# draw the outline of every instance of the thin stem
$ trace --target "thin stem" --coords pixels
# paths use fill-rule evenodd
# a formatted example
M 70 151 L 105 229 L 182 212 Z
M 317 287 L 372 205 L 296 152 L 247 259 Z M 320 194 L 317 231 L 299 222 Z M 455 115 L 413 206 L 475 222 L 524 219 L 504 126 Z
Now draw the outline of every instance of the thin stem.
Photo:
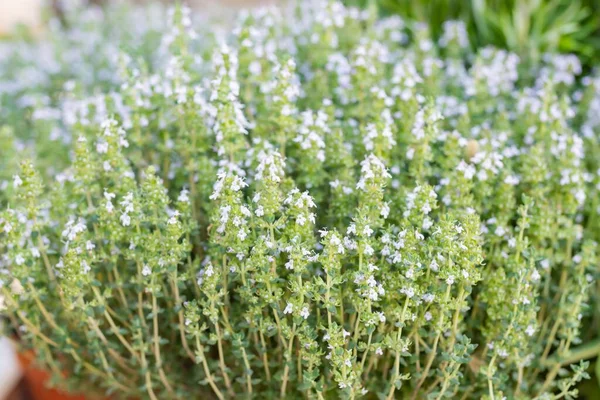
M 496 353 L 492 358 L 488 367 L 487 374 L 487 380 L 489 396 L 491 400 L 495 399 L 494 395 L 494 391 L 492 379 L 492 373 L 496 357 Z
M 170 393 L 174 392 L 167 378 L 162 365 L 162 360 L 160 348 L 160 340 L 158 322 L 158 309 L 156 296 L 151 292 L 152 305 L 153 325 L 153 333 L 154 353 L 156 360 L 160 379 L 165 386 L 165 387 Z
M 88 317 L 87 321 L 89 325 L 96 334 L 101 341 L 108 349 L 108 351 L 112 358 L 125 370 L 130 374 L 134 375 L 135 371 L 126 365 L 126 361 L 122 358 L 120 354 L 109 347 L 109 343 L 104 334 L 99 328 L 98 323 L 92 317 Z
M 118 272 L 118 267 L 115 265 L 114 269 L 113 267 L 113 272 L 115 276 L 117 291 L 119 295 L 121 301 L 125 308 L 129 311 L 129 307 L 128 302 L 124 293 L 122 289 L 122 280 Z
M 126 340 L 120 332 L 114 321 L 108 312 L 104 308 L 104 315 L 110 326 L 112 332 L 119 340 L 128 351 L 139 361 L 140 359 L 137 353 L 133 348 L 130 343 Z M 96 298 L 100 304 L 104 304 L 104 300 L 97 288 L 94 287 L 93 290 Z
M 223 295 L 225 307 L 226 309 L 229 305 L 228 282 L 227 278 L 228 274 L 227 265 L 227 259 L 226 255 L 223 255 L 222 260 L 222 277 L 223 291 L 224 291 Z
M 331 329 L 332 324 L 332 320 L 331 313 L 329 309 L 330 295 L 331 282 L 331 278 L 328 272 L 326 270 L 326 293 L 325 297 L 327 316 L 328 324 L 328 328 Z
M 145 383 L 146 389 L 151 400 L 158 400 L 155 394 L 153 389 L 153 385 L 151 375 L 148 367 L 146 358 L 145 351 L 141 351 L 141 361 L 142 367 L 145 371 L 146 369 L 145 378 Z M 140 338 L 142 337 L 142 333 L 140 332 L 139 331 Z
M 191 360 L 195 361 L 196 358 L 190 348 L 187 339 L 185 332 L 185 328 L 183 311 L 179 308 L 178 314 L 178 318 L 179 322 L 178 326 L 183 347 L 187 355 Z M 177 278 L 177 270 L 172 275 L 171 280 L 171 284 L 175 299 L 176 306 L 181 308 L 181 302 L 178 285 Z
M 16 314 L 27 327 L 27 329 L 46 343 L 54 347 L 58 347 L 58 344 L 49 338 L 45 335 L 26 317 L 23 312 L 19 311 Z
M 214 379 L 207 362 L 206 358 L 204 354 L 204 348 L 200 341 L 199 335 L 196 335 L 196 345 L 198 349 L 200 361 L 202 363 L 204 372 L 207 380 L 212 389 L 219 400 L 224 400 L 224 396 L 217 386 Z
M 75 350 L 71 349 L 69 352 L 73 357 L 77 363 L 81 364 L 86 370 L 91 373 L 99 376 L 106 380 L 109 380 L 109 377 L 105 373 L 86 361 L 82 360 Z M 116 381 L 114 382 L 124 393 L 130 393 L 133 391 Z
M 291 359 L 292 353 L 292 349 L 295 333 L 296 325 L 297 324 L 293 323 L 292 331 L 290 339 L 288 344 L 287 349 L 285 360 L 285 364 L 283 377 L 282 384 L 280 392 L 280 397 L 283 398 L 285 397 L 287 383 L 288 379 L 289 369 L 289 364 Z
M 264 336 L 262 329 L 259 332 L 260 342 L 261 340 L 263 362 L 265 370 L 267 381 L 270 382 L 271 380 L 271 374 L 269 364 L 268 357 L 266 349 L 266 344 Z
M 246 370 L 246 378 L 247 390 L 250 395 L 253 393 L 253 387 L 251 377 L 251 369 L 249 361 L 244 347 L 241 347 L 241 350 L 244 363 Z
M 361 364 L 360 370 L 363 371 L 365 363 L 367 356 L 369 353 L 370 347 L 371 345 L 373 332 L 371 332 L 368 337 L 367 346 L 362 356 Z
M 415 399 L 417 394 L 427 377 L 434 360 L 437 355 L 437 347 L 441 336 L 442 328 L 444 317 L 444 309 L 440 310 L 440 314 L 438 322 L 438 331 L 436 336 L 431 350 L 427 361 L 422 374 L 412 394 L 411 398 Z M 445 293 L 444 300 L 444 304 L 446 304 L 448 300 L 450 293 L 451 286 L 448 285 Z
M 589 342 L 584 345 L 575 348 L 569 351 L 562 355 L 556 354 L 550 357 L 545 363 L 548 366 L 553 365 L 558 362 L 561 366 L 574 363 L 578 361 L 595 357 L 600 353 L 600 337 L 594 340 Z
M 49 277 L 52 282 L 56 282 L 56 278 L 51 266 L 50 262 L 47 256 L 45 246 L 40 235 L 38 235 L 38 244 L 40 247 L 40 253 L 42 257 L 43 261 Z M 59 292 L 62 297 L 62 294 L 59 290 Z
M 43 303 L 42 303 L 37 295 L 37 293 L 36 288 L 32 285 L 34 284 L 29 283 L 28 285 L 31 291 L 33 299 L 40 310 L 45 319 L 52 328 L 56 330 L 60 330 L 60 329 L 56 323 L 53 316 L 48 312 Z
M 400 375 L 400 364 L 401 352 L 398 347 L 396 350 L 396 355 L 394 363 L 394 374 L 391 381 L 391 385 L 390 390 L 387 397 L 387 400 L 393 399 L 396 386 L 396 382 Z M 408 298 L 405 300 L 401 315 L 400 327 L 399 327 L 396 340 L 396 344 L 399 348 L 404 324 L 404 319 L 405 315 L 408 305 Z
M 226 365 L 224 359 L 224 355 L 222 341 L 222 336 L 220 327 L 218 322 L 215 323 L 215 327 L 217 335 L 217 341 L 219 360 L 219 364 L 228 392 L 233 395 L 233 392 L 230 379 L 228 375 Z

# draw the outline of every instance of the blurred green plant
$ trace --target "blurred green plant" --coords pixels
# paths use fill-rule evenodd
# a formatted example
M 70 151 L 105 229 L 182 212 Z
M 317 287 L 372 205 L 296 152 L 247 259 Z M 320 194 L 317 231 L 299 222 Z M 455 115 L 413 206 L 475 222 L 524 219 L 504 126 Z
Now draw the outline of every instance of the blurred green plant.
M 470 5 L 472 20 L 476 29 L 471 31 L 476 34 L 472 39 L 479 39 L 484 44 L 492 44 L 508 48 L 531 62 L 537 62 L 543 53 L 556 51 L 578 54 L 584 61 L 590 61 L 596 54 L 598 47 L 598 30 L 600 21 L 597 14 L 592 13 L 591 2 L 589 6 L 580 1 L 564 0 L 491 1 L 487 0 L 473 0 L 464 3 Z
M 594 0 L 415 0 L 347 0 L 349 4 L 363 6 L 374 5 L 382 15 L 397 14 L 410 21 L 428 22 L 433 37 L 440 37 L 444 20 L 460 19 L 467 25 L 471 43 L 475 47 L 492 45 L 513 51 L 529 63 L 536 63 L 545 52 L 573 53 L 579 56 L 584 64 L 589 66 L 597 64 L 600 59 L 600 2 Z

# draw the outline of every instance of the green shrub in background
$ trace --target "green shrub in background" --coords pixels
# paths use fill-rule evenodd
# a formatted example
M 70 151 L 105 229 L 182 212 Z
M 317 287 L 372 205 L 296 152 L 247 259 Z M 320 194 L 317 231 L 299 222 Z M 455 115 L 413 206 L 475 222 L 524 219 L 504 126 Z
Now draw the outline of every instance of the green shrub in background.
M 446 20 L 437 39 L 424 24 L 408 24 L 396 15 L 379 19 L 372 13 L 335 2 L 304 2 L 289 10 L 270 9 L 241 14 L 230 27 L 178 7 L 168 13 L 161 7 L 68 9 L 66 30 L 53 20 L 45 40 L 4 42 L 0 48 L 0 175 L 0 308 L 22 347 L 35 350 L 39 363 L 53 373 L 55 383 L 76 390 L 106 392 L 117 398 L 272 398 L 557 399 L 577 397 L 580 382 L 592 374 L 589 362 L 600 353 L 597 241 L 600 235 L 600 77 L 584 74 L 578 57 L 549 53 L 524 70 L 518 54 L 489 46 L 473 51 L 464 22 Z
M 600 3 L 594 0 L 433 0 L 416 1 L 406 0 L 348 0 L 347 3 L 374 7 L 383 15 L 397 14 L 408 20 L 417 21 L 427 21 L 434 37 L 438 38 L 443 32 L 443 23 L 448 20 L 457 19 L 463 20 L 467 27 L 471 44 L 477 48 L 491 45 L 509 50 L 519 55 L 523 61 L 532 64 L 539 62 L 544 53 L 560 52 L 577 54 L 587 67 L 593 67 L 598 64 L 600 51 Z

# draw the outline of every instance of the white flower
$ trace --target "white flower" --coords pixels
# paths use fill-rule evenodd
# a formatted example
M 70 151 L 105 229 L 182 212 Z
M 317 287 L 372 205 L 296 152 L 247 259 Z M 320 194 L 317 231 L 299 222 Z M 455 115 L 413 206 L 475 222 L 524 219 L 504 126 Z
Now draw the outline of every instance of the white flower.
M 210 277 L 214 275 L 214 270 L 212 264 L 208 264 L 204 271 L 204 275 L 207 275 L 205 276 Z
M 446 282 L 448 285 L 452 285 L 453 284 L 455 279 L 453 275 L 449 275 L 447 279 L 446 278 Z
M 383 355 L 383 351 L 381 347 L 379 347 L 375 350 L 375 354 L 378 355 Z
M 431 218 L 427 217 L 425 217 L 423 221 L 423 222 L 422 226 L 423 230 L 429 230 L 433 224 L 433 220 Z
M 284 309 L 283 313 L 286 314 L 291 314 L 293 311 L 293 306 L 292 304 L 288 302 L 285 309 Z
M 107 200 L 106 203 L 105 207 L 107 212 L 110 214 L 114 211 L 114 206 L 111 200 Z
M 246 217 L 251 217 L 251 212 L 246 206 L 242 205 L 240 208 L 240 212 Z
M 14 175 L 13 178 L 13 187 L 16 188 L 20 187 L 23 183 L 23 182 L 19 175 Z
M 432 271 L 437 272 L 439 269 L 439 267 L 435 259 L 430 263 L 430 268 Z
M 238 176 L 235 176 L 231 185 L 231 190 L 235 191 L 236 192 L 247 186 L 247 185 L 243 180 L 243 179 Z
M 381 216 L 385 219 L 387 219 L 389 215 L 390 209 L 388 202 L 384 203 L 380 212 Z
M 515 186 L 519 184 L 520 181 L 518 177 L 514 175 L 508 175 L 503 182 L 509 185 Z
M 81 263 L 82 271 L 86 274 L 90 272 L 91 270 L 91 268 L 88 263 L 84 260 Z
M 125 213 L 124 213 L 120 216 L 120 220 L 123 226 L 129 226 L 131 222 L 131 219 L 129 215 Z
M 141 272 L 143 276 L 149 276 L 151 274 L 151 270 L 149 266 L 148 265 L 144 265 L 142 270 Z
M 109 144 L 105 141 L 101 140 L 103 141 L 99 141 L 96 145 L 96 150 L 99 154 L 103 154 L 108 152 L 108 150 Z
M 189 191 L 186 189 L 182 189 L 178 197 L 178 201 L 184 203 L 188 203 L 190 202 L 189 195 Z
M 310 315 L 308 307 L 304 306 L 306 307 L 303 307 L 299 315 L 305 319 L 307 319 L 309 316 Z
M 285 263 L 285 265 L 286 269 L 291 270 L 295 269 L 294 268 L 294 263 L 292 259 L 291 259 Z
M 435 299 L 435 295 L 434 295 L 430 293 L 425 293 L 422 297 L 423 301 L 425 301 L 427 303 L 431 303 Z
M 534 335 L 536 330 L 534 326 L 530 325 L 529 324 L 525 331 L 527 335 L 531 337 L 532 336 Z
M 296 223 L 301 226 L 304 226 L 306 222 L 306 217 L 304 215 L 300 214 L 301 215 L 298 215 L 296 219 Z
M 70 219 L 67 223 L 62 233 L 62 237 L 67 237 L 69 241 L 73 241 L 79 233 L 83 232 L 86 228 L 85 222 L 83 219 L 79 219 L 76 224 L 74 219 Z
M 20 266 L 20 265 L 24 264 L 25 260 L 25 258 L 20 254 L 18 254 L 15 258 L 15 263 Z

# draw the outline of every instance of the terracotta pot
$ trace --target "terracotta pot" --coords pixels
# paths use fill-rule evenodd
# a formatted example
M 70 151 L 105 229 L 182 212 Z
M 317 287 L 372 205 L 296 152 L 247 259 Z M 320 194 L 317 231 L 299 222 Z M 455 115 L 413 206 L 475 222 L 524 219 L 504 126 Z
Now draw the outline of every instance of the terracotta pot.
M 30 351 L 27 352 L 19 353 L 18 358 L 23 370 L 24 377 L 29 393 L 33 400 L 89 400 L 83 395 L 72 395 L 59 390 L 48 387 L 47 383 L 50 378 L 50 373 L 36 367 L 34 361 L 35 355 Z

